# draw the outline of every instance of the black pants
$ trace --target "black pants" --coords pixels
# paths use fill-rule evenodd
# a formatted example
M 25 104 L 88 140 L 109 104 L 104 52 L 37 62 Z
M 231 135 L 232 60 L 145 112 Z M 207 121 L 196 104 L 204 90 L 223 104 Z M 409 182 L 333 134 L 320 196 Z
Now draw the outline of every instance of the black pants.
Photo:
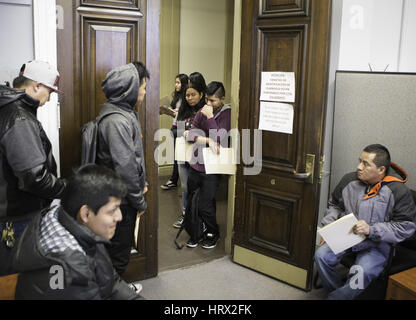
M 170 180 L 171 181 L 175 184 L 179 183 L 178 182 L 179 177 L 178 164 L 176 160 L 174 160 L 173 171 Z M 176 132 L 178 131 L 174 130 L 174 127 L 171 128 L 171 129 L 174 141 L 174 151 L 176 147 L 176 137 L 177 139 Z
M 120 208 L 123 216 L 122 221 L 119 222 L 116 228 L 115 235 L 111 240 L 111 244 L 107 246 L 107 250 L 112 261 L 114 267 L 117 273 L 121 276 L 125 271 L 130 260 L 131 249 L 134 245 L 134 232 L 137 214 L 137 210 L 133 208 L 128 205 L 121 205 Z
M 193 199 L 189 199 L 195 189 L 200 188 L 200 195 L 198 204 L 198 208 L 199 214 L 205 224 L 207 228 L 207 233 L 211 233 L 215 235 L 219 235 L 219 227 L 217 223 L 216 216 L 216 202 L 215 197 L 220 181 L 221 175 L 208 175 L 204 173 L 196 171 L 191 166 L 188 181 L 188 198 L 187 205 L 191 205 Z

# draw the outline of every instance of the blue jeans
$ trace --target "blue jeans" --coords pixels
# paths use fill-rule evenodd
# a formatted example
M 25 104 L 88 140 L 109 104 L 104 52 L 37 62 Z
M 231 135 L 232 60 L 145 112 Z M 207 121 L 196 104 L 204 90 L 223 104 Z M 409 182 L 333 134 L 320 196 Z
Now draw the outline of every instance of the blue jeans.
M 351 267 L 347 281 L 344 283 L 337 271 L 336 268 L 343 256 L 352 252 L 350 249 L 335 255 L 325 242 L 321 247 L 318 248 L 315 254 L 315 260 L 318 273 L 326 290 L 330 292 L 328 296 L 328 300 L 352 300 L 365 290 L 364 289 L 381 274 L 387 263 L 388 259 L 388 255 L 377 248 L 371 248 L 357 252 L 356 256 L 355 265 Z

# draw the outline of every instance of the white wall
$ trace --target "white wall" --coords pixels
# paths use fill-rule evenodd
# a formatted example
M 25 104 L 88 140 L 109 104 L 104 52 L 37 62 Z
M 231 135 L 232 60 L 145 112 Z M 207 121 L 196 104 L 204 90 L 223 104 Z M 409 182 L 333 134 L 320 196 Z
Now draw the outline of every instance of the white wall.
M 14 78 L 18 76 L 22 64 L 30 60 L 34 59 L 33 21 L 32 10 L 32 0 L 0 0 L 0 37 L 1 41 L 0 58 L 0 82 L 2 85 L 6 81 L 12 82 Z
M 416 1 L 412 0 L 343 0 L 343 11 L 340 52 L 339 57 L 339 70 L 370 71 L 370 66 L 373 71 L 383 71 L 387 68 L 387 72 L 416 72 L 416 62 L 414 58 L 416 55 L 416 18 Z
M 57 47 L 56 30 L 57 26 L 56 9 L 56 0 L 33 0 L 34 33 L 35 59 L 48 62 L 55 67 L 57 66 Z M 58 175 L 60 175 L 59 128 L 60 125 L 58 97 L 57 93 L 52 93 L 50 99 L 50 101 L 39 109 L 37 116 L 50 140 L 54 157 L 57 163 L 58 169 Z
M 400 49 L 399 66 L 399 71 L 408 72 L 416 72 L 416 1 L 412 0 L 404 0 L 404 7 L 402 36 L 402 40 Z

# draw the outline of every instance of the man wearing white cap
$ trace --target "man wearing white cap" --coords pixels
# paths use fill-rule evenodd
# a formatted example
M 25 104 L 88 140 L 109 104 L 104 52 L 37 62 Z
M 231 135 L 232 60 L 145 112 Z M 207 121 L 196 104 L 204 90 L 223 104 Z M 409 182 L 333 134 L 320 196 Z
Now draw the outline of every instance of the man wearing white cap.
M 51 144 L 41 124 L 36 118 L 37 108 L 48 102 L 52 92 L 63 93 L 58 90 L 59 75 L 58 71 L 46 62 L 32 61 L 23 65 L 19 75 L 13 82 L 14 89 L 0 85 L 0 238 L 0 276 L 12 273 L 11 264 L 11 252 L 16 240 L 24 230 L 35 212 L 48 207 L 52 200 L 61 197 L 66 185 L 66 180 L 57 178 L 57 167 L 53 157 Z

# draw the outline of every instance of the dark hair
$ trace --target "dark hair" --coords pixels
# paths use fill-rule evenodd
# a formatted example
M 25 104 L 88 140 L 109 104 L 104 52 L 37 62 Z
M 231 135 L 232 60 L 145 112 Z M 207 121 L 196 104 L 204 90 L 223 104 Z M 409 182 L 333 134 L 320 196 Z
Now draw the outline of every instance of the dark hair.
M 64 210 L 75 219 L 82 205 L 86 205 L 96 214 L 98 213 L 99 209 L 108 203 L 110 197 L 114 197 L 120 199 L 124 198 L 127 193 L 127 187 L 123 180 L 112 170 L 108 168 L 94 164 L 89 164 L 79 168 L 70 179 L 66 188 L 61 202 Z
M 382 166 L 384 166 L 386 170 L 385 171 L 386 174 L 390 167 L 391 159 L 390 154 L 387 148 L 382 145 L 378 144 L 373 144 L 364 148 L 364 152 L 376 154 L 376 155 L 373 161 L 378 168 Z
M 221 98 L 225 97 L 225 89 L 222 83 L 220 82 L 214 81 L 209 84 L 208 85 L 206 91 L 206 95 L 209 96 L 215 95 L 216 97 L 221 99 Z
M 175 81 L 178 78 L 180 80 L 181 84 L 181 89 L 179 92 L 175 90 L 173 94 L 173 99 L 171 103 L 171 107 L 174 109 L 176 109 L 176 105 L 178 101 L 182 98 L 184 90 L 184 89 L 188 83 L 188 76 L 185 74 L 179 74 L 175 77 Z
M 198 112 L 205 104 L 205 87 L 204 87 L 199 83 L 191 83 L 191 82 L 187 85 L 186 85 L 183 92 L 182 101 L 180 108 L 179 108 L 177 120 L 180 121 L 190 118 Z M 194 89 L 199 93 L 203 93 L 201 99 L 196 106 L 192 107 L 189 105 L 186 99 L 186 91 L 191 88 Z
M 146 67 L 142 62 L 138 61 L 134 61 L 133 64 L 136 68 L 138 72 L 139 76 L 140 84 L 142 84 L 143 80 L 146 78 L 150 79 L 150 74 Z
M 34 81 L 27 78 L 22 75 L 25 70 L 26 66 L 26 64 L 23 64 L 20 70 L 20 72 L 19 76 L 14 79 L 13 82 L 13 88 L 20 88 L 28 86 L 32 83 L 34 82 Z
M 195 84 L 203 88 L 203 92 L 207 91 L 206 90 L 206 82 L 202 74 L 198 72 L 194 72 L 190 74 L 189 79 L 189 83 Z

